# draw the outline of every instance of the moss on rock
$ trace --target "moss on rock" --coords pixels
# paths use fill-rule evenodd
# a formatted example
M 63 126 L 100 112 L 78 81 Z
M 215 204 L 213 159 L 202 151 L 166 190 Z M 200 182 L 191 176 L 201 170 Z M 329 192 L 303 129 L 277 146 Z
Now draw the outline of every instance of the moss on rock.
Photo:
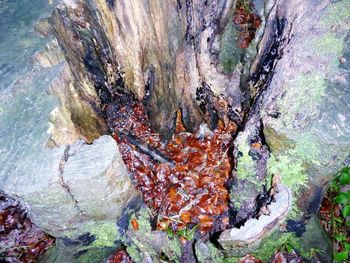
M 324 14 L 321 18 L 320 23 L 324 29 L 330 30 L 331 28 L 338 27 L 349 28 L 349 24 L 345 23 L 350 17 L 350 2 L 347 0 L 342 0 L 329 4 L 328 6 L 325 10 Z
M 67 237 L 74 239 L 81 235 L 83 234 L 81 233 L 88 233 L 91 235 L 95 236 L 95 240 L 86 248 L 91 247 L 103 248 L 106 247 L 115 247 L 115 242 L 118 236 L 118 230 L 116 225 L 115 222 L 110 221 L 106 221 L 104 222 L 90 222 L 84 225 L 77 230 L 71 231 L 71 232 L 67 234 Z
M 236 140 L 235 144 L 238 145 L 237 168 L 237 178 L 241 180 L 248 180 L 253 182 L 257 180 L 255 180 L 256 168 L 256 164 L 253 159 L 249 154 L 250 150 L 250 146 L 248 141 L 247 134 L 246 135 L 245 133 L 240 136 Z
M 235 69 L 239 62 L 244 52 L 244 49 L 240 49 L 237 45 L 237 37 L 238 33 L 236 29 L 234 27 L 233 23 L 228 23 L 224 30 L 222 35 L 221 38 L 221 43 L 219 57 L 219 61 L 222 68 L 226 73 L 231 72 Z
M 267 167 L 268 175 L 273 176 L 271 175 L 276 175 L 280 176 L 281 183 L 291 189 L 297 193 L 301 186 L 307 186 L 308 177 L 303 166 L 302 160 L 294 161 L 288 156 L 286 155 L 281 155 L 277 156 L 272 154 L 268 161 Z
M 286 89 L 287 91 L 285 95 L 277 100 L 277 104 L 279 108 L 281 113 L 281 117 L 274 122 L 277 123 L 283 123 L 284 127 L 291 130 L 295 128 L 295 126 L 299 124 L 304 123 L 305 118 L 310 118 L 314 116 L 318 113 L 318 106 L 322 99 L 325 93 L 326 85 L 326 81 L 325 76 L 317 72 L 309 74 L 301 74 L 296 76 L 286 84 Z M 308 108 L 307 115 L 304 114 L 306 104 Z
M 211 262 L 220 263 L 226 262 L 224 260 L 224 257 L 220 252 L 213 244 L 208 241 L 204 243 L 197 243 L 195 247 L 196 256 L 199 263 L 207 263 Z
M 302 256 L 307 254 L 306 253 L 301 244 L 301 240 L 298 238 L 292 233 L 282 233 L 278 231 L 276 231 L 261 241 L 261 247 L 256 251 L 252 253 L 255 256 L 259 258 L 265 262 L 269 261 L 276 251 L 287 246 L 292 248 L 302 255 Z
M 127 246 L 127 251 L 134 262 L 142 262 L 143 259 L 148 258 L 152 259 L 155 262 L 159 262 L 162 253 L 172 262 L 179 262 L 182 252 L 180 243 L 176 235 L 172 237 L 167 236 L 165 232 L 153 231 L 150 224 L 151 220 L 150 216 L 151 212 L 149 208 L 143 207 L 145 208 L 141 209 L 137 216 L 131 218 L 136 218 L 138 226 L 138 230 L 134 230 L 129 223 L 129 227 L 127 237 L 124 241 Z
M 289 149 L 294 148 L 295 144 L 291 141 L 290 141 L 286 135 L 282 133 L 278 133 L 276 130 L 271 127 L 267 126 L 266 128 L 265 126 L 263 131 L 266 139 L 266 141 L 270 148 L 271 148 L 275 151 L 285 151 Z

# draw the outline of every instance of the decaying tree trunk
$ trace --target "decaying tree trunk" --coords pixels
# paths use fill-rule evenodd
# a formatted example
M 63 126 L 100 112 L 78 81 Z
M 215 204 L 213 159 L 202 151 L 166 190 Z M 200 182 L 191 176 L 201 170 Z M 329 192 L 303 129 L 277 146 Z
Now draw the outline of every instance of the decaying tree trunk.
M 272 0 L 268 1 L 228 0 L 199 1 L 195 0 L 128 0 L 112 0 L 66 1 L 56 8 L 49 20 L 50 31 L 57 40 L 67 63 L 70 86 L 64 91 L 57 89 L 62 105 L 57 111 L 54 126 L 69 123 L 71 128 L 64 133 L 75 133 L 71 137 L 55 128 L 51 138 L 55 146 L 80 138 L 90 142 L 102 134 L 112 132 L 105 120 L 109 118 L 107 107 L 117 104 L 120 109 L 128 102 L 115 94 L 128 94 L 145 108 L 152 128 L 167 143 L 172 137 L 179 117 L 187 131 L 195 133 L 203 122 L 213 131 L 221 123 L 234 123 L 237 128 L 232 134 L 227 152 L 231 161 L 230 176 L 225 185 L 230 193 L 230 199 L 227 204 L 231 230 L 220 229 L 223 233 L 211 232 L 211 240 L 228 256 L 242 256 L 247 253 L 257 251 L 263 246 L 262 239 L 268 237 L 279 240 L 293 232 L 306 249 L 321 248 L 326 251 L 322 262 L 329 262 L 327 242 L 318 228 L 316 216 L 325 186 L 335 172 L 342 167 L 349 153 L 349 102 L 344 100 L 349 92 L 349 69 L 348 56 L 350 7 L 347 1 Z M 167 163 L 168 159 L 130 135 L 119 134 L 158 161 Z M 243 240 L 238 232 L 249 226 L 250 231 Z M 195 247 L 209 238 L 201 236 Z M 291 215 L 293 209 L 298 211 Z

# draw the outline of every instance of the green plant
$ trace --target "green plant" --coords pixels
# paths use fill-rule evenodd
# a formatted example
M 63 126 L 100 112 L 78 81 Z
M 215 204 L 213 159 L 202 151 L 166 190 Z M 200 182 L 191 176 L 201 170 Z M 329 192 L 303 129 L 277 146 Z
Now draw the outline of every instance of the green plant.
M 332 210 L 332 220 L 333 244 L 337 244 L 337 249 L 335 249 L 334 260 L 341 262 L 345 262 L 349 259 L 350 245 L 348 233 L 347 229 L 350 227 L 350 223 L 349 219 L 350 215 L 350 190 L 344 190 L 345 186 L 350 185 L 350 168 L 346 167 L 340 171 L 332 182 L 330 188 L 331 192 Z M 335 215 L 334 207 L 338 205 L 340 207 L 342 216 Z
M 306 257 L 308 260 L 312 260 L 312 259 L 317 257 L 317 255 L 325 254 L 325 252 L 323 250 L 315 248 L 311 248 L 307 253 L 306 251 Z
M 186 228 L 178 231 L 177 234 L 179 236 L 181 236 L 188 240 L 192 240 L 194 237 L 194 235 L 198 226 L 199 225 L 197 225 L 192 228 L 193 229 Z
M 197 225 L 192 228 L 193 229 L 186 228 L 179 230 L 176 232 L 174 232 L 169 226 L 166 230 L 167 233 L 170 238 L 174 237 L 176 234 L 179 237 L 183 237 L 187 240 L 192 240 L 194 237 L 194 235 L 198 227 L 198 225 Z

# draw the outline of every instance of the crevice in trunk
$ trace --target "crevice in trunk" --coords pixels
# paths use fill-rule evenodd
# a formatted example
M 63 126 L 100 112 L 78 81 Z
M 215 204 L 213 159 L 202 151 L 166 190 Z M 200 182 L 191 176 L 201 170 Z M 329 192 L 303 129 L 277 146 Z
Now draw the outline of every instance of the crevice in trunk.
M 266 44 L 262 48 L 261 55 L 252 63 L 251 74 L 247 81 L 241 84 L 241 89 L 246 91 L 245 97 L 247 98 L 244 106 L 243 107 L 245 113 L 239 126 L 239 132 L 244 130 L 246 124 L 253 115 L 259 113 L 260 100 L 266 88 L 269 84 L 274 73 L 274 70 L 278 62 L 281 58 L 283 54 L 283 50 L 290 41 L 290 37 L 289 35 L 292 29 L 292 23 L 289 29 L 289 32 L 285 33 L 285 28 L 288 22 L 285 18 L 276 17 L 266 29 L 270 31 L 268 37 L 265 33 L 263 37 L 267 37 Z

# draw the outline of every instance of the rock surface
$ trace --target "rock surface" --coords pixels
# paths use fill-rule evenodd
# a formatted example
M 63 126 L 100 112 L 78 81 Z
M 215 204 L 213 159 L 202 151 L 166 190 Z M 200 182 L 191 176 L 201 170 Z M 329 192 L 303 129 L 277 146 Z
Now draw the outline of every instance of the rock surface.
M 125 166 L 122 160 L 117 146 L 113 138 L 109 136 L 102 136 L 91 145 L 87 145 L 80 141 L 69 147 L 68 158 L 63 168 L 63 181 L 68 188 L 70 193 L 74 198 L 77 207 L 82 210 L 85 215 L 96 220 L 116 220 L 121 214 L 122 210 L 132 198 L 137 196 L 137 192 L 133 188 L 132 184 Z
M 124 164 L 121 159 L 117 146 L 113 138 L 109 136 L 103 136 L 90 146 L 80 141 L 71 146 L 62 146 L 58 148 L 45 150 L 45 159 L 39 160 L 36 166 L 32 171 L 36 176 L 32 177 L 25 174 L 21 178 L 13 176 L 7 179 L 1 177 L 2 181 L 1 190 L 20 197 L 29 205 L 33 221 L 44 230 L 55 236 L 63 236 L 67 232 L 74 230 L 85 224 L 95 221 L 116 221 L 131 199 L 137 196 L 137 192 L 133 188 Z M 21 184 L 15 184 L 16 180 L 21 180 Z
M 233 247 L 237 250 L 242 250 L 238 253 L 235 254 L 239 256 L 243 256 L 247 253 L 252 251 L 256 245 L 256 243 L 259 243 L 263 237 L 269 235 L 274 228 L 278 228 L 279 224 L 283 222 L 288 214 L 291 208 L 292 204 L 292 195 L 290 189 L 279 185 L 279 192 L 275 196 L 276 201 L 268 206 L 270 213 L 267 215 L 262 215 L 258 218 L 252 218 L 246 221 L 243 227 L 238 228 L 234 228 L 230 230 L 225 230 L 220 236 L 219 241 L 223 248 L 227 250 Z
M 327 2 L 317 3 L 313 1 L 301 1 L 297 8 L 289 2 L 279 1 L 277 5 L 283 6 L 285 15 L 289 18 L 288 25 L 285 30 L 289 31 L 290 41 L 284 50 L 284 54 L 278 62 L 269 86 L 262 101 L 262 109 L 260 114 L 263 123 L 265 139 L 275 158 L 282 164 L 287 158 L 291 163 L 284 165 L 291 167 L 301 167 L 300 173 L 306 174 L 308 179 L 307 185 L 315 194 L 309 194 L 311 190 L 307 190 L 309 197 L 303 199 L 301 206 L 303 211 L 313 212 L 317 211 L 318 207 L 310 207 L 317 196 L 317 187 L 321 187 L 330 180 L 333 175 L 344 166 L 350 152 L 349 116 L 350 104 L 346 99 L 350 94 L 349 45 L 350 5 L 348 1 Z M 273 165 L 267 166 L 271 168 L 268 172 L 280 173 L 283 181 L 282 167 L 272 170 Z M 289 22 L 294 17 L 293 23 Z M 273 117 L 275 112 L 278 117 Z M 310 205 L 304 203 L 309 201 Z

